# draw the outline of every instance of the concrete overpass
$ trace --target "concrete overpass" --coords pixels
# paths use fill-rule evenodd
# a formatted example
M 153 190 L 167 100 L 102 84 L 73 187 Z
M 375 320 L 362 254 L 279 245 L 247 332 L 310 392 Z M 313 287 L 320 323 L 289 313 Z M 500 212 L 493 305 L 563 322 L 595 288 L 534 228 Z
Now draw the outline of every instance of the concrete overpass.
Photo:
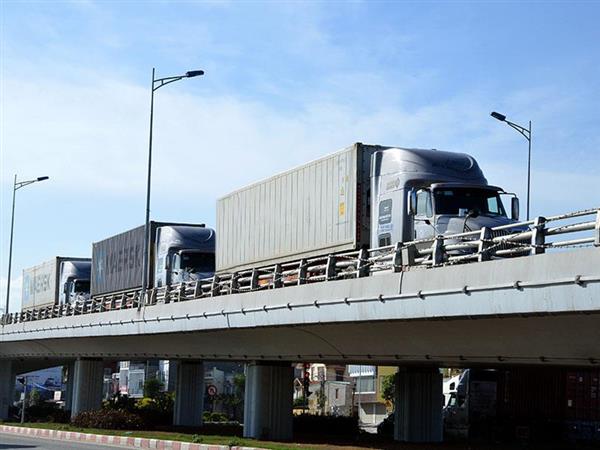
M 367 277 L 222 296 L 122 310 L 5 325 L 0 333 L 1 385 L 6 386 L 15 370 L 24 365 L 53 365 L 66 361 L 75 361 L 75 390 L 89 393 L 77 397 L 74 410 L 90 409 L 99 402 L 93 374 L 103 359 L 163 358 L 181 361 L 177 398 L 188 401 L 178 405 L 179 422 L 199 423 L 193 412 L 198 410 L 202 389 L 198 387 L 202 359 L 244 360 L 250 363 L 248 381 L 245 432 L 246 436 L 283 438 L 291 436 L 291 361 L 365 362 L 371 364 L 393 364 L 403 368 L 398 391 L 404 414 L 398 413 L 397 437 L 402 440 L 438 440 L 441 435 L 440 396 L 441 380 L 432 368 L 444 366 L 494 366 L 519 364 L 593 366 L 600 363 L 600 247 L 492 261 L 430 268 L 408 267 L 404 271 L 377 274 Z M 428 393 L 416 400 L 409 395 L 416 391 Z

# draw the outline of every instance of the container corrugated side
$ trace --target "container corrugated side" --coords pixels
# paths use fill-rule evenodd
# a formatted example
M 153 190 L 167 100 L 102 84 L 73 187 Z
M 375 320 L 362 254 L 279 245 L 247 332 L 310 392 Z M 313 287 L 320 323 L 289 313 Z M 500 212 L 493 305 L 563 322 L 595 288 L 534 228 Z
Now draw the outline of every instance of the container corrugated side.
M 30 268 L 23 270 L 22 289 L 22 310 L 54 304 L 57 299 L 57 291 L 58 273 L 59 265 L 58 258 L 54 258 L 50 260 Z
M 283 261 L 357 248 L 357 173 L 361 173 L 358 167 L 359 146 L 355 145 L 341 151 L 254 184 L 219 199 L 217 207 L 217 272 L 233 271 L 254 266 L 262 266 Z
M 116 292 L 140 287 L 142 282 L 144 238 L 144 225 L 93 244 L 92 253 L 91 284 L 91 296 L 112 292 Z

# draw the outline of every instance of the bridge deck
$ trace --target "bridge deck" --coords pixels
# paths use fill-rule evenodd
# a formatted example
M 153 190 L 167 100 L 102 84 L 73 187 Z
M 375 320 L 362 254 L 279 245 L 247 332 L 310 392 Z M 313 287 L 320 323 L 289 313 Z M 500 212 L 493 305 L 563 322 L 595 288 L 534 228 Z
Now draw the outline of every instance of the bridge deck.
M 80 356 L 115 358 L 153 357 L 168 358 L 261 359 L 394 362 L 425 362 L 462 365 L 520 363 L 587 365 L 600 362 L 600 280 L 600 248 L 587 249 L 471 264 L 381 274 L 370 277 L 208 298 L 178 303 L 148 306 L 139 311 L 131 309 L 5 325 L 0 334 L 0 358 L 66 358 Z

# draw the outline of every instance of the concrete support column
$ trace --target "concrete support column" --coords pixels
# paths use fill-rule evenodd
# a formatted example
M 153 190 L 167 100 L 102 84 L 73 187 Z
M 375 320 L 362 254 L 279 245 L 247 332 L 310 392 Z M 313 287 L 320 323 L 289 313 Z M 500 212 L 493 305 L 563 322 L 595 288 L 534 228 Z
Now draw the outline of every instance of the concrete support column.
M 67 368 L 66 371 L 67 378 L 66 376 L 65 397 L 65 411 L 72 411 L 73 397 L 74 376 L 75 368 L 75 362 L 71 362 L 65 365 Z
M 245 389 L 244 422 L 244 437 L 263 439 L 292 440 L 293 372 L 293 367 L 289 364 L 273 365 L 253 363 L 248 365 Z
M 405 442 L 441 442 L 443 438 L 443 428 L 442 413 L 443 403 L 442 376 L 437 368 L 420 367 L 422 368 L 400 368 L 397 377 L 395 394 L 394 439 Z
M 180 361 L 170 360 L 169 367 L 170 372 L 172 365 L 176 367 L 176 377 L 174 413 L 173 421 L 174 425 L 183 426 L 196 427 L 202 425 L 202 420 L 204 397 L 204 366 L 202 362 L 196 361 Z
M 177 370 L 178 364 L 176 360 L 171 359 L 170 361 L 169 359 L 168 375 L 167 390 L 169 392 L 174 392 L 176 391 L 177 379 Z
M 101 407 L 103 384 L 103 364 L 102 360 L 92 359 L 77 359 L 74 363 L 72 404 L 71 409 L 71 417 L 74 417 L 81 412 L 98 409 Z
M 0 419 L 8 419 L 9 408 L 12 403 L 15 391 L 15 374 L 12 361 L 8 360 L 0 360 Z

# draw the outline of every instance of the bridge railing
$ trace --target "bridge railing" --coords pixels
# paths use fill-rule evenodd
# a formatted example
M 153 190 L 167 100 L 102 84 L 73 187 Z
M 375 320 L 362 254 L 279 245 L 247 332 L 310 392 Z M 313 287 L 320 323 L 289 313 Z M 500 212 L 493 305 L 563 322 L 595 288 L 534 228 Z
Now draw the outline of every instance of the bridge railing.
M 169 303 L 321 282 L 366 277 L 379 272 L 396 272 L 417 269 L 518 257 L 543 253 L 547 250 L 586 246 L 600 246 L 600 207 L 549 217 L 537 217 L 531 220 L 456 234 L 438 236 L 370 249 L 364 249 L 303 259 L 230 273 L 218 274 L 210 278 L 150 289 L 145 294 L 139 289 L 97 296 L 70 304 L 55 305 L 4 315 L 1 319 L 3 324 L 26 322 L 45 319 L 134 308 L 150 305 Z

